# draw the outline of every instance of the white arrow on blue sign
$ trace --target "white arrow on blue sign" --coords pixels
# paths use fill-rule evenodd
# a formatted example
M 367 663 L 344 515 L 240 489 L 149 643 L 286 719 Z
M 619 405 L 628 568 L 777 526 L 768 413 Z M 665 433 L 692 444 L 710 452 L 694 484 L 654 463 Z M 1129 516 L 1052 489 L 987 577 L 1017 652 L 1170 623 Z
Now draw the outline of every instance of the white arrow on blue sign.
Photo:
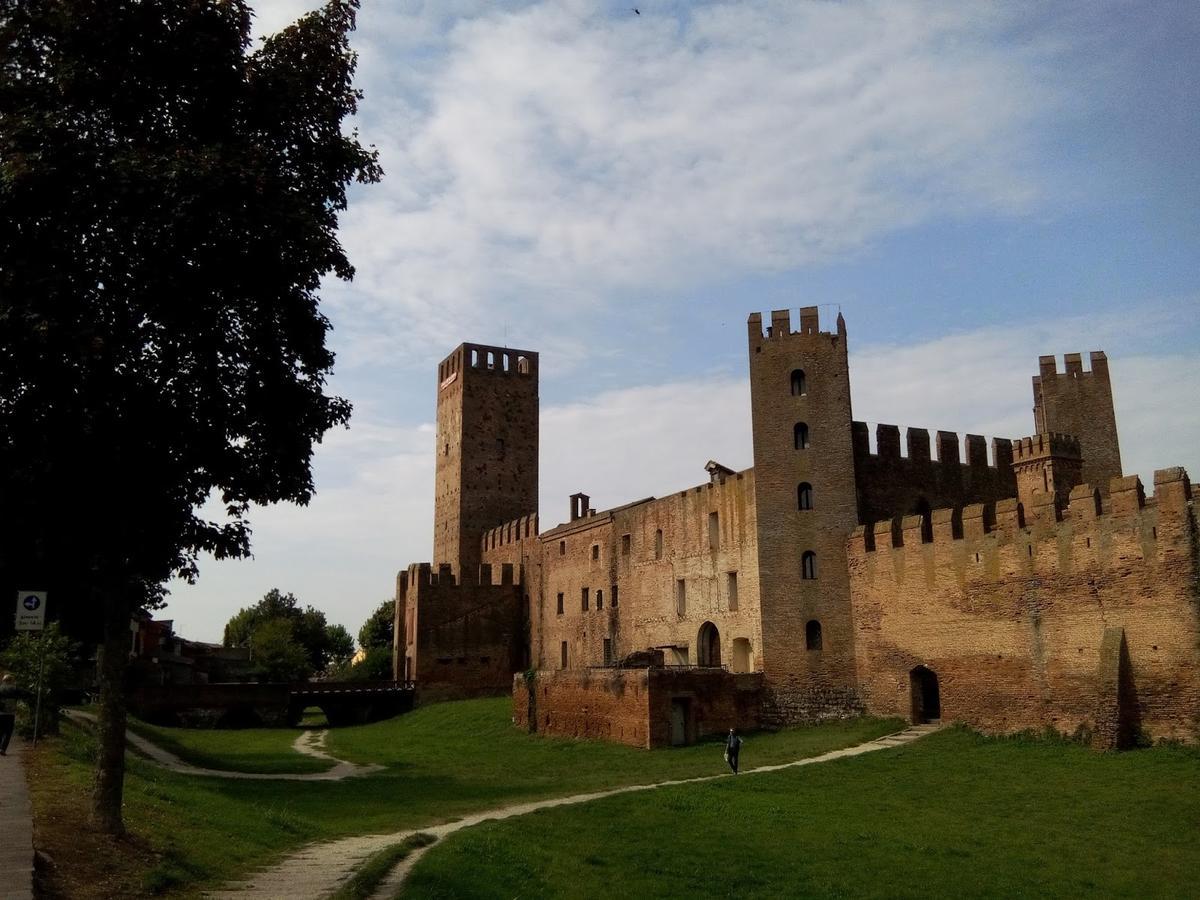
M 18 591 L 15 621 L 15 630 L 20 631 L 39 631 L 44 629 L 45 621 L 47 591 Z

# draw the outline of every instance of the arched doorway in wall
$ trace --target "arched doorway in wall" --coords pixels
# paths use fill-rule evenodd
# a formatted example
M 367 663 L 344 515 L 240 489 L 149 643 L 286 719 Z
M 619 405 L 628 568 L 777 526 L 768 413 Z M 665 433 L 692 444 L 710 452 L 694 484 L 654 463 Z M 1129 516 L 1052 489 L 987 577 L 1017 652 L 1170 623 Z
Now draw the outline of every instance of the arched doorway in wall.
M 753 663 L 751 645 L 748 638 L 741 637 L 733 639 L 732 648 L 731 670 L 736 673 L 747 673 L 753 671 Z
M 910 671 L 910 681 L 912 708 L 912 720 L 915 725 L 941 720 L 940 690 L 936 673 L 921 664 Z
M 697 664 L 701 666 L 721 666 L 721 652 L 719 632 L 714 624 L 706 621 L 700 628 L 697 643 Z

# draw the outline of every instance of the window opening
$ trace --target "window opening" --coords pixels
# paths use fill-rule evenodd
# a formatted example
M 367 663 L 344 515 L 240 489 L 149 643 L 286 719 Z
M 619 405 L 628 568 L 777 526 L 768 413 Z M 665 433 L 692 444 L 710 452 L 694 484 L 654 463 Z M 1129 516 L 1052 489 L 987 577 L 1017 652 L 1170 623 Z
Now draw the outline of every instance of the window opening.
M 798 369 L 791 371 L 790 380 L 790 391 L 792 396 L 804 396 L 807 392 L 806 376 L 803 370 Z
M 564 593 L 557 593 L 557 614 L 561 616 L 564 612 Z
M 802 422 L 797 422 L 794 427 L 794 449 L 808 449 L 810 446 L 809 429 L 806 423 Z
M 710 550 L 716 550 L 719 546 L 719 520 L 718 513 L 714 511 L 709 513 L 708 520 L 708 528 L 709 546 Z
M 677 579 L 676 584 L 676 607 L 677 615 L 683 617 L 686 613 L 686 585 L 684 579 Z
M 806 580 L 815 580 L 817 576 L 816 573 L 816 554 L 812 551 L 805 551 L 802 556 L 802 578 Z
M 738 580 L 736 571 L 727 572 L 727 583 L 728 609 L 735 612 L 738 608 Z
M 655 559 L 661 559 L 663 555 L 663 533 L 661 529 L 657 529 L 655 536 Z
M 822 638 L 822 628 L 820 622 L 816 620 L 810 620 L 806 625 L 805 629 L 806 641 L 806 649 L 810 651 L 816 651 L 821 650 L 823 645 Z
M 812 485 L 806 482 L 799 483 L 797 491 L 798 509 L 803 510 L 810 510 L 813 508 L 812 503 Z

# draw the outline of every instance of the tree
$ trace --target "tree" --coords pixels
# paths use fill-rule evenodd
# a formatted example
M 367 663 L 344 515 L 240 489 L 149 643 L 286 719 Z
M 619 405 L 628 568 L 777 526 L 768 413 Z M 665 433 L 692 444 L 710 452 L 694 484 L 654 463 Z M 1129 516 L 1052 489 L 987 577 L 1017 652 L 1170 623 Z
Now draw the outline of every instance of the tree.
M 299 680 L 317 672 L 323 672 L 333 663 L 353 655 L 353 640 L 343 626 L 328 624 L 324 613 L 310 606 L 302 608 L 294 595 L 273 588 L 254 606 L 241 609 L 227 623 L 224 633 L 224 644 L 228 647 L 257 647 L 257 632 L 266 624 L 282 621 L 288 623 L 290 639 L 305 652 L 307 662 L 306 670 L 289 680 Z
M 324 391 L 334 357 L 325 345 L 329 324 L 318 308 L 318 286 L 328 272 L 348 281 L 354 272 L 335 234 L 349 183 L 379 180 L 378 158 L 342 125 L 356 110 L 355 57 L 348 47 L 358 0 L 333 0 L 251 50 L 251 13 L 245 0 L 140 0 L 0 0 L 0 363 L 0 592 L 38 584 L 69 600 L 69 613 L 102 636 L 98 657 L 100 699 L 94 817 L 104 831 L 121 834 L 125 712 L 122 688 L 131 612 L 160 598 L 169 575 L 195 579 L 201 551 L 223 558 L 249 554 L 251 504 L 308 501 L 313 493 L 311 461 L 314 441 L 349 418 L 350 405 Z M 200 514 L 210 496 L 219 502 L 220 514 Z
M 58 622 L 48 624 L 41 633 L 22 632 L 15 635 L 0 656 L 0 668 L 8 671 L 13 675 L 17 685 L 29 699 L 30 719 L 27 733 L 33 734 L 32 714 L 38 698 L 39 682 L 41 687 L 41 717 L 37 727 L 39 735 L 57 731 L 58 711 L 58 696 L 72 676 L 71 661 L 76 652 L 76 645 L 61 631 Z
M 389 599 L 381 604 L 364 623 L 360 629 L 358 637 L 360 646 L 365 650 L 378 647 L 385 647 L 390 651 L 393 645 L 395 605 L 393 600 Z
M 353 638 L 345 627 L 339 624 L 328 625 L 326 630 L 328 649 L 328 668 L 340 668 L 345 666 L 355 654 L 355 644 Z
M 262 622 L 253 635 L 253 658 L 257 666 L 261 669 L 268 681 L 279 682 L 301 681 L 307 678 L 312 671 L 307 651 L 295 639 L 293 622 L 285 618 L 276 618 Z

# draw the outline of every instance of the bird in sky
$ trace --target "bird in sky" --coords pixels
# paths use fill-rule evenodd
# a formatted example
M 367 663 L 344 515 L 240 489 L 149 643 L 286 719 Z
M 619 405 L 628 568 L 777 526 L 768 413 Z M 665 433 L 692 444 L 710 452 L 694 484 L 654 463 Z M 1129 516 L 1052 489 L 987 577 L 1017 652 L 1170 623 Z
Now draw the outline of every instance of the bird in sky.
M 640 10 L 637 8 L 632 8 L 632 11 L 636 14 L 640 16 Z

